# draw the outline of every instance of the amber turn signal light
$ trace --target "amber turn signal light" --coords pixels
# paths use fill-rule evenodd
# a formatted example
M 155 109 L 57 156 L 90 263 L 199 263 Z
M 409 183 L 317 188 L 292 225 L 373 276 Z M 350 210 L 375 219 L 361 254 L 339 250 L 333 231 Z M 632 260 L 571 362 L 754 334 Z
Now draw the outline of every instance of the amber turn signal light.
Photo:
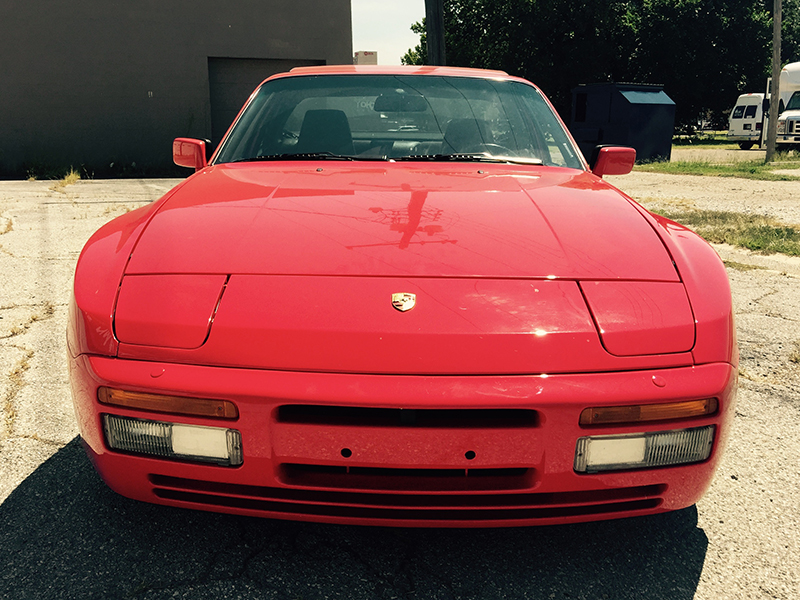
M 238 417 L 238 409 L 231 401 L 162 395 L 148 393 L 125 391 L 101 386 L 98 390 L 98 401 L 103 404 L 127 408 L 159 412 L 205 417 L 228 419 L 234 419 Z
M 642 405 L 602 407 L 587 408 L 581 412 L 579 423 L 584 426 L 618 424 L 633 424 L 645 422 L 692 418 L 706 416 L 713 414 L 717 411 L 718 403 L 716 398 L 667 403 Z

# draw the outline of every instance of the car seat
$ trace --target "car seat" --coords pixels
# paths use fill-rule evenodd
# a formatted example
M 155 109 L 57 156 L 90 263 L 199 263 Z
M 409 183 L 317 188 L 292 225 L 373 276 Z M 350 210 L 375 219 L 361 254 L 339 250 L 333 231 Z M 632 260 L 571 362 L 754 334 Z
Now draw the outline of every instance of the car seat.
M 345 155 L 352 156 L 354 152 L 352 134 L 346 114 L 342 110 L 321 109 L 307 111 L 303 120 L 295 149 L 295 153 L 322 153 L 327 152 L 338 155 Z

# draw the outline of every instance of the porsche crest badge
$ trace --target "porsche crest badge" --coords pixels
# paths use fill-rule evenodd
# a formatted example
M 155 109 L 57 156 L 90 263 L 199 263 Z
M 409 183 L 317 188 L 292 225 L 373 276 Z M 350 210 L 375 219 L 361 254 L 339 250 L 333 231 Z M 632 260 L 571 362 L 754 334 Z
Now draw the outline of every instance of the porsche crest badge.
M 399 311 L 404 312 L 411 310 L 416 305 L 416 295 L 409 293 L 392 293 L 392 306 Z

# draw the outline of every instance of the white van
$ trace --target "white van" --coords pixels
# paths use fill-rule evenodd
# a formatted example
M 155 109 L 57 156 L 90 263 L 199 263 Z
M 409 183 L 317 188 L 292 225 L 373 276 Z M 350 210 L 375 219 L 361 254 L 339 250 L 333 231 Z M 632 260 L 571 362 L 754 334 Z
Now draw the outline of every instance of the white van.
M 777 126 L 776 149 L 781 150 L 795 149 L 800 152 L 800 62 L 796 62 L 785 65 L 780 73 L 780 103 L 779 107 L 780 113 Z
M 747 150 L 757 144 L 761 144 L 762 138 L 763 116 L 763 102 L 765 97 L 764 93 L 749 93 L 740 95 L 730 115 L 727 137 L 729 141 L 738 142 L 740 149 Z

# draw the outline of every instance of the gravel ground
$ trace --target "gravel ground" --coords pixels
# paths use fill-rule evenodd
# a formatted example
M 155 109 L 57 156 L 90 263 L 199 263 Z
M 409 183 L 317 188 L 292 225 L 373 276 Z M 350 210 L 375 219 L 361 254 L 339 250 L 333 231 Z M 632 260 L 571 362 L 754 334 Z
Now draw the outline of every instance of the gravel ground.
M 64 336 L 71 275 L 82 244 L 102 222 L 161 196 L 176 180 L 88 181 L 61 188 L 52 182 L 0 182 L 0 524 L 0 598 L 370 598 L 726 599 L 800 599 L 800 261 L 778 256 L 764 257 L 729 247 L 716 248 L 729 265 L 741 349 L 740 389 L 733 434 L 712 487 L 696 507 L 657 517 L 562 527 L 515 530 L 441 532 L 392 530 L 285 523 L 167 509 L 126 500 L 110 492 L 97 478 L 80 448 L 67 383 Z M 635 173 L 608 179 L 649 207 L 669 204 L 769 214 L 787 223 L 800 224 L 800 184 Z

